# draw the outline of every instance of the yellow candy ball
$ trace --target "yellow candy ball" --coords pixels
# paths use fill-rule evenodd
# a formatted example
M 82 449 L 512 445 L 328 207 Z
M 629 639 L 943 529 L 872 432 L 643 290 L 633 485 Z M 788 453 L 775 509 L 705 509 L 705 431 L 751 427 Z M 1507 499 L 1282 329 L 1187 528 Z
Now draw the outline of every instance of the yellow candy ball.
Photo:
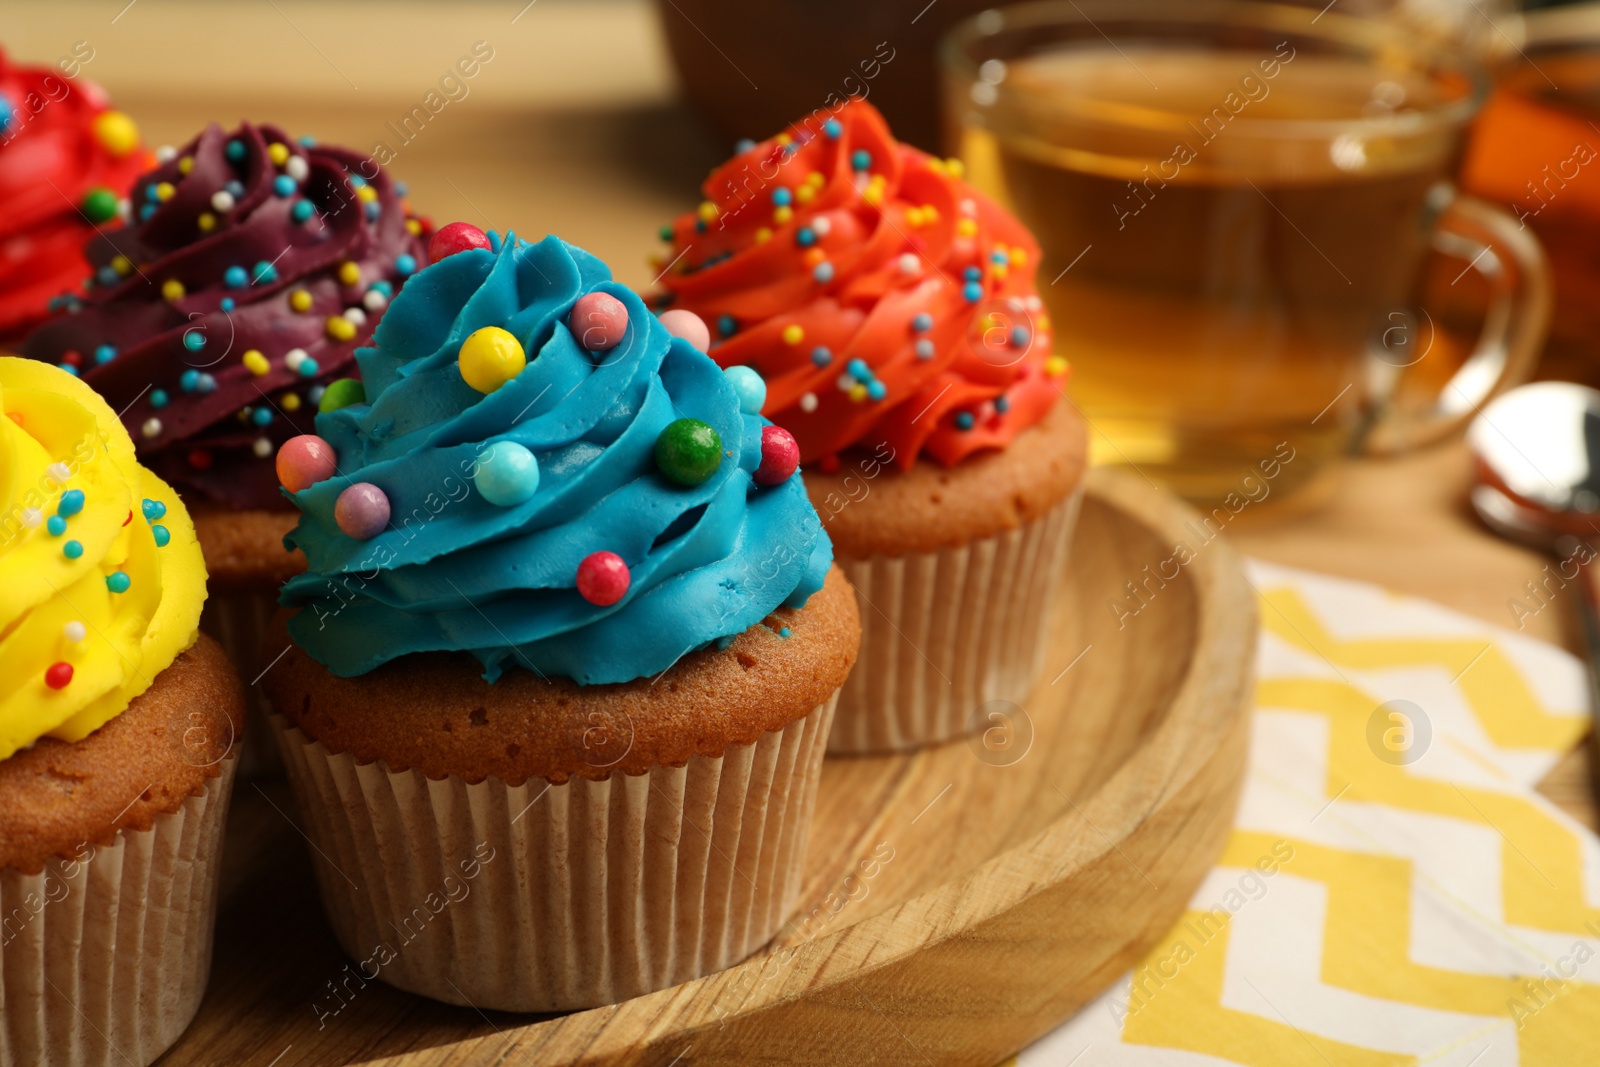
M 251 349 L 243 354 L 242 362 L 251 373 L 256 376 L 263 376 L 270 372 L 270 363 L 260 351 Z
M 352 261 L 345 261 L 338 269 L 338 278 L 345 286 L 353 286 L 359 283 L 361 277 L 359 265 Z
M 356 326 L 347 319 L 341 316 L 328 317 L 325 323 L 325 332 L 331 338 L 338 341 L 348 341 L 354 338 L 356 334 Z
M 178 169 L 181 174 L 185 175 L 189 174 L 192 170 L 194 163 L 193 157 L 185 156 L 178 159 Z
M 475 331 L 462 344 L 458 354 L 458 363 L 463 379 L 476 391 L 486 394 L 493 392 L 522 372 L 527 362 L 524 349 L 514 335 L 499 327 L 489 326 Z
M 175 188 L 171 183 L 165 182 L 157 183 L 156 192 L 158 201 L 164 202 L 170 199 L 175 193 Z
M 108 110 L 95 118 L 92 125 L 94 135 L 104 148 L 114 156 L 120 157 L 125 156 L 138 148 L 140 143 L 138 128 L 131 118 L 119 111 Z
M 197 225 L 201 232 L 209 232 L 215 227 L 216 219 L 214 215 L 208 212 L 200 214 L 197 218 Z
M 1058 356 L 1051 356 L 1046 361 L 1044 370 L 1047 377 L 1056 378 L 1065 374 L 1068 368 L 1068 362 L 1065 358 Z
M 176 279 L 169 279 L 162 283 L 162 296 L 169 301 L 181 300 L 185 295 L 185 289 L 181 282 Z
M 799 344 L 804 338 L 804 330 L 797 324 L 790 324 L 784 328 L 781 335 L 783 340 L 786 344 L 793 345 Z
M 291 308 L 297 312 L 304 313 L 311 308 L 313 301 L 311 294 L 303 288 L 292 292 L 289 298 Z
M 283 167 L 289 157 L 290 153 L 288 146 L 282 143 L 274 143 L 268 146 L 268 157 L 275 166 Z

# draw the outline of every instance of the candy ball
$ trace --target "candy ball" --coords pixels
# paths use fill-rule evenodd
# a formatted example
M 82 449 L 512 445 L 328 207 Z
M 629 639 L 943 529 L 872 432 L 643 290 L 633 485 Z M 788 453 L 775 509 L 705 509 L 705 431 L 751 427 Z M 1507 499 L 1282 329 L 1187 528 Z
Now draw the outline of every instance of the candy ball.
M 471 249 L 490 249 L 490 242 L 485 232 L 467 222 L 454 222 L 444 226 L 434 233 L 430 240 L 428 249 L 430 262 L 436 263 L 454 254 Z
M 619 299 L 604 293 L 591 293 L 577 299 L 569 318 L 569 328 L 585 349 L 596 352 L 609 350 L 620 344 L 626 333 L 629 321 L 627 308 Z
M 118 199 L 116 193 L 105 187 L 97 187 L 90 190 L 81 201 L 80 208 L 85 216 L 95 223 L 101 223 L 109 221 L 117 215 Z
M 782 483 L 793 475 L 799 464 L 799 449 L 794 437 L 786 430 L 774 424 L 763 427 L 762 438 L 761 461 L 752 478 L 759 484 L 765 486 L 774 486 Z
M 330 412 L 365 402 L 364 384 L 357 379 L 343 378 L 329 383 L 325 388 L 318 403 L 318 412 Z
M 389 500 L 383 490 L 373 484 L 363 482 L 351 485 L 340 494 L 335 504 L 335 520 L 340 530 L 349 537 L 361 540 L 368 540 L 387 528 L 391 512 Z
M 741 412 L 748 414 L 759 414 L 765 402 L 767 390 L 764 380 L 759 373 L 747 366 L 735 366 L 725 369 L 725 376 L 739 398 Z
M 523 347 L 514 335 L 499 327 L 489 326 L 475 331 L 462 343 L 458 355 L 459 370 L 467 384 L 480 393 L 490 394 L 521 373 L 527 362 Z
M 337 470 L 337 454 L 328 442 L 316 435 L 306 434 L 290 438 L 280 447 L 275 461 L 276 473 L 282 486 L 292 492 L 298 492 L 332 476 Z
M 492 504 L 503 507 L 516 506 L 533 497 L 539 485 L 540 473 L 536 457 L 529 449 L 515 442 L 500 440 L 479 456 L 473 482 L 483 497 Z
M 63 661 L 58 661 L 49 666 L 45 673 L 45 683 L 49 688 L 60 690 L 70 683 L 74 674 L 74 669 L 72 665 Z
M 676 420 L 663 429 L 657 440 L 654 453 L 657 466 L 669 480 L 685 486 L 698 486 L 717 472 L 722 459 L 722 444 L 720 436 L 711 426 L 699 420 L 686 418 Z
M 697 349 L 703 351 L 708 350 L 710 345 L 710 333 L 708 327 L 702 318 L 693 312 L 685 309 L 672 309 L 659 314 L 659 320 L 672 336 L 683 339 Z
M 599 606 L 608 606 L 617 602 L 627 593 L 631 583 L 631 575 L 627 566 L 620 556 L 610 551 L 598 551 L 589 555 L 581 562 L 576 575 L 576 584 L 579 592 L 589 602 Z
M 115 157 L 124 157 L 139 147 L 139 133 L 136 125 L 126 114 L 115 110 L 108 110 L 95 117 L 92 124 L 93 133 L 107 151 Z

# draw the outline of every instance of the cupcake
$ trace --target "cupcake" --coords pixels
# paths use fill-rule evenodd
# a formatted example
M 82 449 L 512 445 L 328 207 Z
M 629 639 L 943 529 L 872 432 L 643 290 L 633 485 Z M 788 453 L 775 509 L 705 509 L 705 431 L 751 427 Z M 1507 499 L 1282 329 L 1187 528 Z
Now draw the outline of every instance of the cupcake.
M 308 838 L 327 861 L 316 864 L 325 910 L 343 949 L 392 985 L 451 1003 L 518 1011 L 561 1011 L 620 1001 L 731 965 L 771 939 L 799 888 L 806 838 L 834 703 L 860 641 L 857 609 L 799 477 L 793 438 L 760 418 L 759 384 L 724 372 L 688 341 L 673 335 L 597 259 L 553 237 L 532 245 L 452 224 L 460 248 L 418 274 L 397 297 L 359 360 L 367 400 L 317 416 L 317 434 L 286 443 L 277 466 L 302 518 L 287 540 L 305 553 L 309 569 L 283 586 L 291 648 L 263 679 Z
M 232 742 L 244 724 L 242 684 L 217 644 L 197 634 L 207 575 L 194 530 L 179 496 L 135 459 L 134 446 L 110 406 L 70 375 L 36 362 L 6 357 L 0 363 L 0 573 L 7 593 L 0 601 L 0 913 L 0 1064 L 146 1065 L 180 1036 L 200 1004 L 209 971 L 223 829 L 233 774 Z
M 862 658 L 841 696 L 828 751 L 859 752 L 908 748 L 961 735 L 987 723 L 990 701 L 1024 701 L 1040 673 L 1081 490 L 1086 440 L 1082 419 L 1063 395 L 1067 363 L 1051 353 L 1050 325 L 1034 287 L 1035 240 L 1016 220 L 962 180 L 960 165 L 896 143 L 873 107 L 856 99 L 743 151 L 708 177 L 701 206 L 662 231 L 672 246 L 657 305 L 666 319 L 686 311 L 711 324 L 710 354 L 720 365 L 759 377 L 765 387 L 765 413 L 797 440 L 810 493 L 861 602 Z
M 83 254 L 84 243 L 101 225 L 114 225 L 129 187 L 152 160 L 141 144 L 137 128 L 126 115 L 110 109 L 104 93 L 95 84 L 67 72 L 79 69 L 69 61 L 65 68 L 14 66 L 0 51 L 0 201 L 6 208 L 0 215 L 0 350 L 10 349 L 47 316 L 62 294 L 77 290 L 92 272 Z
M 93 287 L 26 340 L 23 353 L 76 371 L 120 412 L 145 464 L 178 489 L 190 506 L 212 578 L 213 598 L 202 626 L 221 640 L 247 678 L 255 677 L 263 624 L 274 609 L 277 585 L 304 565 L 281 544 L 296 515 L 279 490 L 272 463 L 281 442 L 310 430 L 316 411 L 361 395 L 353 380 L 354 356 L 403 280 L 427 260 L 422 222 L 406 216 L 397 187 L 374 162 L 348 150 L 290 138 L 275 126 L 244 123 L 230 134 L 214 124 L 134 184 L 134 218 L 127 228 L 99 234 L 86 249 L 96 273 Z

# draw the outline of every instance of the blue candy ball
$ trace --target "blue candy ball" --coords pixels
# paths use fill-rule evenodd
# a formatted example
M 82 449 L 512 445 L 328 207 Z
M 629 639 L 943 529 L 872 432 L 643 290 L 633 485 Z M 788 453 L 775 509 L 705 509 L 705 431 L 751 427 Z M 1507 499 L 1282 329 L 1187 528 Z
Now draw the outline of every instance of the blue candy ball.
M 526 447 L 511 441 L 499 441 L 483 452 L 478 459 L 474 482 L 481 495 L 490 503 L 503 508 L 518 505 L 532 498 L 538 489 L 540 474 L 537 459 Z
M 746 414 L 759 414 L 765 403 L 767 388 L 760 374 L 750 367 L 744 366 L 734 366 L 726 369 L 724 373 L 726 378 L 738 397 L 741 411 Z

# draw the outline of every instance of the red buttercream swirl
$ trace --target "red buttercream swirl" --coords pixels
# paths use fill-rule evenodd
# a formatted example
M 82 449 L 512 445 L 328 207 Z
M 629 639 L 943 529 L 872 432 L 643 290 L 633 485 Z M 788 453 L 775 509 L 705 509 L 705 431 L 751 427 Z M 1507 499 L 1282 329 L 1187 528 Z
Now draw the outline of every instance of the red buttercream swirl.
M 888 445 L 904 468 L 923 452 L 947 467 L 980 450 L 1006 447 L 1018 433 L 1042 420 L 1059 397 L 1066 361 L 1051 358 L 1049 323 L 1033 286 L 1038 244 L 1017 220 L 960 178 L 960 166 L 895 142 L 882 116 L 864 101 L 852 100 L 831 115 L 822 110 L 775 138 L 748 148 L 712 173 L 702 188 L 708 201 L 671 225 L 670 267 L 657 306 L 688 309 L 705 318 L 714 338 L 711 354 L 721 366 L 750 365 L 767 381 L 766 415 L 795 434 L 804 462 L 823 461 L 852 446 Z
M 46 317 L 51 299 L 76 288 L 92 271 L 81 250 L 86 238 L 94 233 L 92 221 L 80 210 L 89 192 L 106 189 L 102 202 L 115 204 L 151 160 L 142 145 L 103 137 L 95 130 L 95 119 L 110 110 L 104 92 L 85 78 L 71 78 L 56 68 L 12 65 L 0 51 L 0 159 L 0 309 L 0 345 L 13 342 Z

